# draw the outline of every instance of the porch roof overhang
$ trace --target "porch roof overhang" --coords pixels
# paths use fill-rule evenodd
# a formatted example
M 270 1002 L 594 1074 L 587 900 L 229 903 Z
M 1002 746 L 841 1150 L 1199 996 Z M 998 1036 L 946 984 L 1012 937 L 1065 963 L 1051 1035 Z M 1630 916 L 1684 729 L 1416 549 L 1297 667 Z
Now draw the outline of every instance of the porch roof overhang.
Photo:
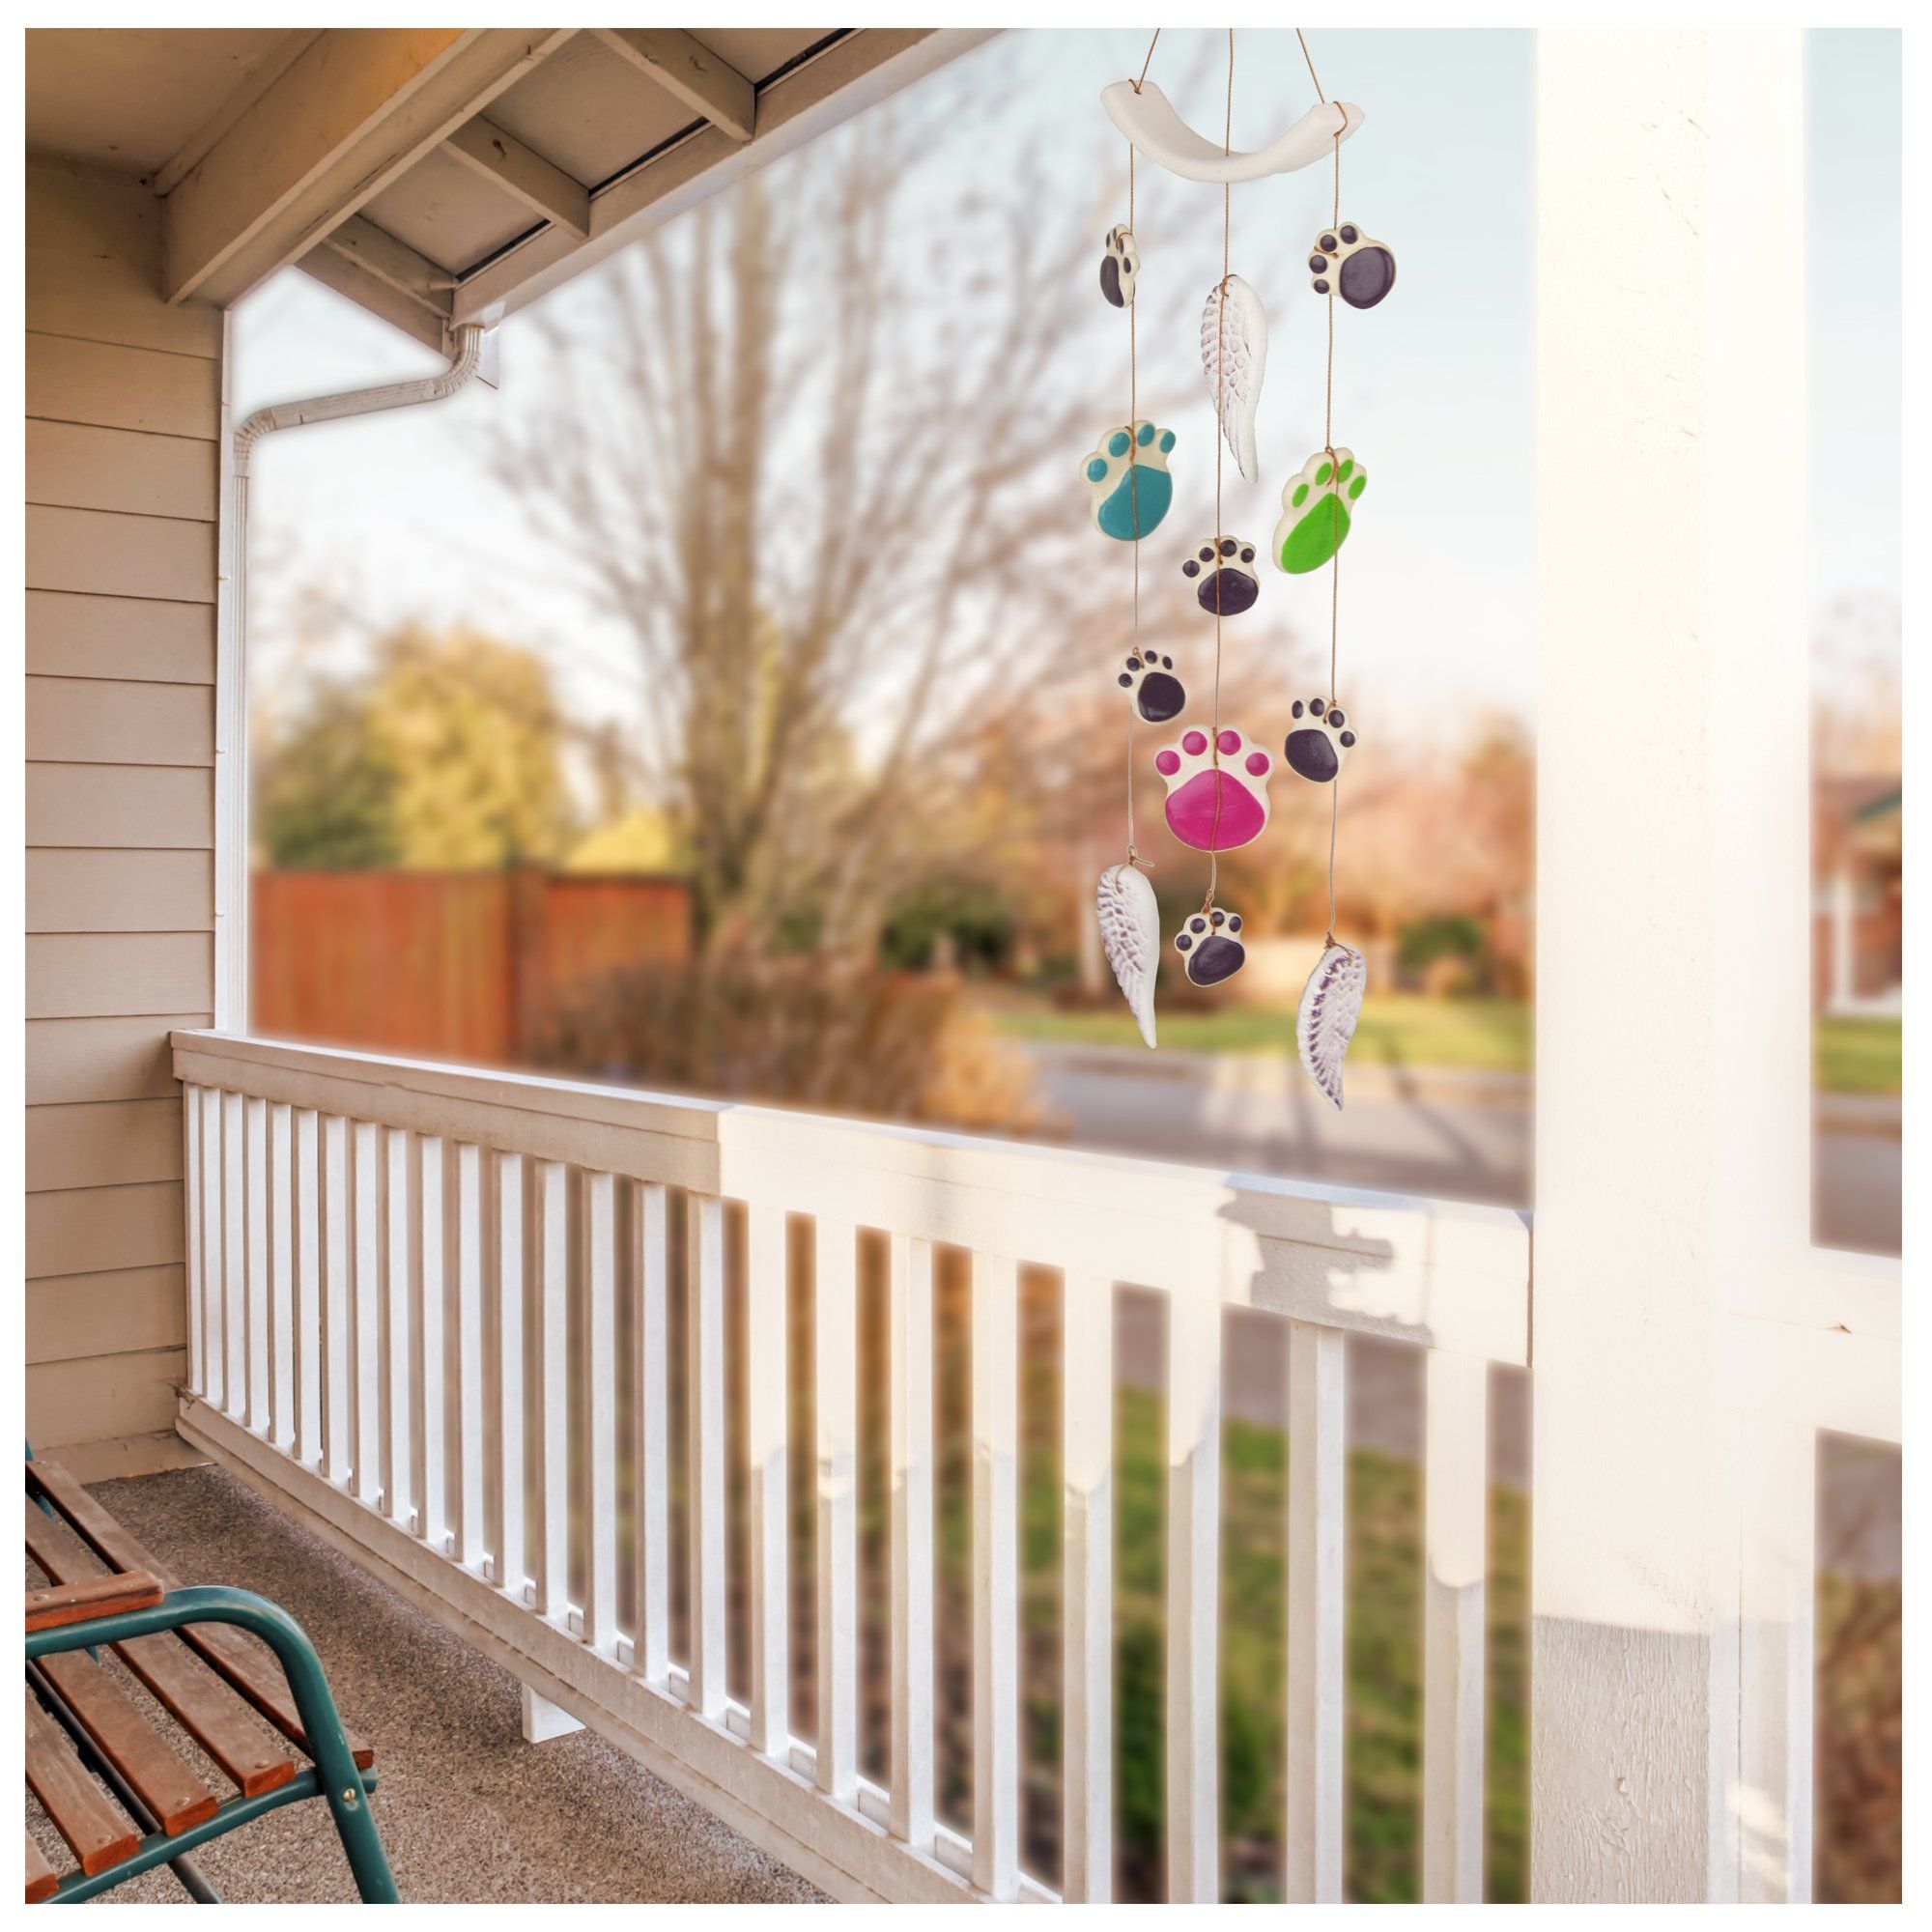
M 706 27 L 700 34 L 669 29 L 38 30 L 27 35 L 28 151 L 140 176 L 163 202 L 164 296 L 228 307 L 290 262 L 430 347 L 445 351 L 457 325 L 497 322 L 711 193 L 930 71 L 987 36 L 979 30 Z

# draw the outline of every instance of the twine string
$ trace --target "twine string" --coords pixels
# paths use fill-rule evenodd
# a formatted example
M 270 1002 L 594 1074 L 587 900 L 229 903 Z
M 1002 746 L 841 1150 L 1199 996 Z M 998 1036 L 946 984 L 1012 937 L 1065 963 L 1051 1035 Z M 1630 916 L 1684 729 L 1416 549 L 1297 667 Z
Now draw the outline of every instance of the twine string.
M 1156 28 L 1153 33 L 1140 76 L 1133 84 L 1137 94 L 1142 91 L 1159 37 L 1160 30 Z
M 1214 613 L 1214 664 L 1211 709 L 1210 752 L 1214 789 L 1209 849 L 1209 878 L 1202 908 L 1203 915 L 1211 914 L 1218 883 L 1218 833 L 1223 800 L 1220 768 L 1220 713 L 1222 671 L 1222 588 L 1219 579 L 1223 534 L 1223 466 L 1225 443 L 1223 367 L 1231 248 L 1232 185 L 1223 183 L 1224 205 L 1222 275 L 1217 289 L 1214 399 L 1215 423 Z M 1228 53 L 1224 124 L 1224 156 L 1231 151 L 1235 51 L 1233 27 L 1228 30 Z
M 1130 400 L 1128 422 L 1131 504 L 1134 516 L 1134 538 L 1132 544 L 1131 655 L 1140 658 L 1140 543 L 1136 467 L 1137 380 L 1137 334 L 1135 302 L 1130 299 L 1127 304 L 1129 327 L 1129 379 Z M 1140 865 L 1136 842 L 1134 785 L 1136 707 L 1131 696 L 1128 702 L 1125 747 L 1126 830 L 1127 864 Z M 1128 156 L 1129 218 L 1128 231 L 1132 235 L 1135 219 L 1136 181 L 1136 153 L 1131 143 Z M 1148 59 L 1151 63 L 1153 48 L 1151 43 Z
M 1126 304 L 1129 327 L 1129 412 L 1128 419 L 1129 495 L 1134 529 L 1132 542 L 1131 655 L 1140 659 L 1140 529 L 1137 469 L 1137 309 L 1131 298 Z M 1136 707 L 1130 696 L 1125 738 L 1126 842 L 1127 864 L 1139 867 L 1146 866 L 1137 852 L 1134 793 Z M 1130 142 L 1128 155 L 1129 236 L 1133 234 L 1136 217 L 1136 150 Z M 1142 90 L 1161 31 L 1154 29 L 1139 78 L 1132 83 L 1137 94 Z
M 1340 466 L 1333 442 L 1332 426 L 1335 284 L 1338 278 L 1332 278 L 1328 298 L 1328 331 L 1324 411 L 1324 445 L 1333 469 L 1333 526 L 1338 537 L 1331 560 L 1331 608 L 1328 700 L 1331 713 L 1338 700 L 1338 651 L 1340 536 L 1342 516 Z M 1325 945 L 1333 947 L 1336 917 L 1336 853 L 1338 834 L 1341 775 L 1339 768 L 1331 783 L 1331 818 L 1327 871 L 1329 910 Z M 1339 225 L 1341 164 L 1341 129 L 1334 136 L 1334 185 L 1331 224 Z
M 1337 540 L 1331 558 L 1331 595 L 1328 705 L 1332 712 L 1338 697 L 1339 577 L 1342 517 L 1340 461 L 1334 444 L 1332 424 L 1335 348 L 1334 320 L 1337 277 L 1331 275 L 1327 300 L 1327 336 L 1324 380 L 1324 452 L 1330 468 L 1332 527 Z M 1339 769 L 1330 782 L 1331 819 L 1327 865 L 1328 920 L 1324 945 L 1333 947 L 1336 917 L 1336 868 L 1341 776 Z M 1331 228 L 1339 225 L 1341 172 L 1341 140 L 1347 125 L 1344 112 L 1333 135 L 1333 196 L 1331 210 Z M 1327 103 L 1300 29 L 1295 32 L 1321 102 Z

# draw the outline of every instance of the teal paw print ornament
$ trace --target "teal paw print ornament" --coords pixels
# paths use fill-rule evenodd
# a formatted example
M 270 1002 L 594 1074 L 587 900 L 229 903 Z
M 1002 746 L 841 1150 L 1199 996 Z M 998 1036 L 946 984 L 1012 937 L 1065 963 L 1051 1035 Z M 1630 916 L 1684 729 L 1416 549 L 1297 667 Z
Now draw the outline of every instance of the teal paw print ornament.
M 1081 467 L 1090 491 L 1092 513 L 1095 526 L 1108 537 L 1128 543 L 1149 535 L 1159 526 L 1171 503 L 1173 486 L 1166 460 L 1175 443 L 1174 433 L 1146 420 L 1108 431 Z

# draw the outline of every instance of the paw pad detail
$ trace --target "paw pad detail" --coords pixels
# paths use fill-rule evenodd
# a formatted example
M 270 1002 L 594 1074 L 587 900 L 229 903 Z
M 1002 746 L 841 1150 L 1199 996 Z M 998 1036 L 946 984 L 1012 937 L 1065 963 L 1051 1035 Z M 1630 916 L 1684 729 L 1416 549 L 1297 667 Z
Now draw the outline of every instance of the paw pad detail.
M 1307 701 L 1295 700 L 1291 714 L 1294 721 L 1284 743 L 1284 757 L 1290 768 L 1299 776 L 1314 782 L 1327 782 L 1335 779 L 1355 743 L 1356 734 L 1343 710 L 1317 696 Z
M 1099 283 L 1106 299 L 1117 308 L 1124 308 L 1132 304 L 1138 267 L 1138 252 L 1131 230 L 1123 225 L 1117 225 L 1108 231 L 1099 270 Z
M 1164 518 L 1172 498 L 1172 480 L 1165 462 L 1175 443 L 1175 434 L 1145 420 L 1109 431 L 1082 465 L 1082 473 L 1091 491 L 1093 520 L 1103 535 L 1128 542 L 1150 535 Z
M 1315 292 L 1320 295 L 1337 294 L 1352 307 L 1366 310 L 1378 304 L 1392 289 L 1396 278 L 1396 265 L 1391 249 L 1364 234 L 1354 223 L 1342 223 L 1322 231 L 1314 243 L 1308 260 Z
M 1266 787 L 1273 766 L 1272 756 L 1233 727 L 1222 727 L 1212 750 L 1208 730 L 1197 727 L 1185 731 L 1179 742 L 1156 753 L 1153 765 L 1166 783 L 1165 816 L 1170 830 L 1184 843 L 1197 850 L 1221 852 L 1247 845 L 1266 828 L 1270 810 Z
M 1197 599 L 1204 611 L 1224 615 L 1236 614 L 1251 609 L 1259 597 L 1259 582 L 1254 568 L 1256 553 L 1254 545 L 1236 537 L 1204 538 L 1181 566 L 1183 576 L 1196 582 Z
M 1213 907 L 1205 914 L 1195 914 L 1185 921 L 1174 943 L 1183 959 L 1185 973 L 1190 981 L 1202 987 L 1221 983 L 1238 972 L 1245 963 L 1245 947 L 1238 936 L 1242 927 L 1241 916 Z
M 1185 689 L 1174 673 L 1172 657 L 1143 651 L 1126 658 L 1117 683 L 1129 694 L 1129 699 L 1139 717 L 1150 724 L 1163 724 L 1179 715 L 1185 704 Z
M 1283 514 L 1273 534 L 1273 552 L 1278 567 L 1288 574 L 1306 574 L 1328 562 L 1340 549 L 1351 529 L 1351 509 L 1366 488 L 1366 473 L 1346 446 L 1315 453 L 1283 488 Z

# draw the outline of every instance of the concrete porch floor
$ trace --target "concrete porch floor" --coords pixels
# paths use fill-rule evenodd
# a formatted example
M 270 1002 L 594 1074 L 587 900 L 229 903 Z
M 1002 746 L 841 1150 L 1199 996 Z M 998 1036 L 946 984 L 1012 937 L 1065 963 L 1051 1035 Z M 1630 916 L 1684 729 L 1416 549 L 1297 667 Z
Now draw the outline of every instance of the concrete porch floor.
M 94 1492 L 141 1543 L 185 1580 L 248 1587 L 287 1606 L 314 1639 L 346 1719 L 374 1744 L 379 1780 L 374 1808 L 402 1895 L 409 1902 L 811 1902 L 822 1894 L 589 1730 L 535 1746 L 522 1741 L 518 1683 L 223 1471 L 206 1466 L 94 1485 Z M 326 1808 L 302 1804 L 228 1835 L 197 1855 L 212 1884 L 230 1901 L 350 1901 L 356 1894 Z M 163 1867 L 106 1894 L 111 1901 L 182 1901 L 182 1889 Z

